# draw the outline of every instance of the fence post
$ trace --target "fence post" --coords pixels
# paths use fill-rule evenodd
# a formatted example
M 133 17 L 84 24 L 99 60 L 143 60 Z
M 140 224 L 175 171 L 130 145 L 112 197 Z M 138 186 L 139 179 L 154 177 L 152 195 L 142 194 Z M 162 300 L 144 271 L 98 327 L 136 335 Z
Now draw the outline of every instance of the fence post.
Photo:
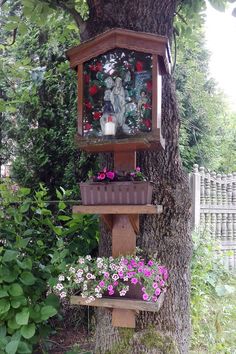
M 191 173 L 190 180 L 190 184 L 192 192 L 192 229 L 196 229 L 200 224 L 200 175 L 197 164 L 196 163 L 193 167 L 193 172 Z

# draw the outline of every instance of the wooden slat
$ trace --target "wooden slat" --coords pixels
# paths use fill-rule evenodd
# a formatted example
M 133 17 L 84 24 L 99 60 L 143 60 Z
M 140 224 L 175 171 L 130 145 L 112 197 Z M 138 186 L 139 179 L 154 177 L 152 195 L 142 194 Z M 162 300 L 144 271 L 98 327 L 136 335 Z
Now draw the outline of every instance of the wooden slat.
M 133 299 L 117 298 L 105 298 L 97 299 L 90 303 L 89 306 L 111 308 L 122 309 L 140 311 L 157 312 L 159 311 L 163 303 L 164 298 L 164 294 L 161 294 L 157 302 L 153 303 L 154 302 L 148 302 L 140 300 Z M 80 296 L 71 296 L 70 300 L 70 304 L 73 305 L 84 305 L 88 306 L 85 299 Z
M 118 214 L 122 215 L 139 214 L 158 214 L 162 213 L 163 209 L 162 205 L 76 205 L 78 206 L 73 206 L 72 211 L 73 209 L 73 213 L 86 214 L 101 214 L 99 215 L 107 214 L 111 214 L 115 215 Z
M 78 115 L 77 128 L 78 134 L 82 136 L 83 134 L 83 65 L 81 64 L 79 65 L 78 66 L 78 104 Z
M 133 310 L 122 309 L 118 309 L 114 308 L 112 312 L 112 326 L 115 327 L 131 328 L 135 328 L 135 311 Z

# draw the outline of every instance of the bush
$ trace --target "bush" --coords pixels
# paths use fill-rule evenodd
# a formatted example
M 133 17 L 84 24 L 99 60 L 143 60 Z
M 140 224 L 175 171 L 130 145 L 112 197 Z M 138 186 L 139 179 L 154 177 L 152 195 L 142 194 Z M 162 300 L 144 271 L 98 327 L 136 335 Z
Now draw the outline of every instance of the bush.
M 233 353 L 236 347 L 236 301 L 235 297 L 236 289 L 236 276 L 224 268 L 221 255 L 219 253 L 219 247 L 216 242 L 209 235 L 203 234 L 193 234 L 194 246 L 194 251 L 192 265 L 192 288 L 191 301 L 192 323 L 192 341 L 191 345 L 192 353 Z
M 19 188 L 9 183 L 0 183 L 0 190 L 0 353 L 14 354 L 19 353 L 32 353 L 34 345 L 40 343 L 44 337 L 50 333 L 49 318 L 57 314 L 59 307 L 59 301 L 56 296 L 48 292 L 47 283 L 54 284 L 57 278 L 67 263 L 74 262 L 78 255 L 84 255 L 96 247 L 98 234 L 96 217 L 69 216 L 70 212 L 64 199 L 68 197 L 69 193 L 63 190 L 56 192 L 59 200 L 53 205 L 47 201 L 47 190 L 42 186 L 33 196 L 29 188 Z

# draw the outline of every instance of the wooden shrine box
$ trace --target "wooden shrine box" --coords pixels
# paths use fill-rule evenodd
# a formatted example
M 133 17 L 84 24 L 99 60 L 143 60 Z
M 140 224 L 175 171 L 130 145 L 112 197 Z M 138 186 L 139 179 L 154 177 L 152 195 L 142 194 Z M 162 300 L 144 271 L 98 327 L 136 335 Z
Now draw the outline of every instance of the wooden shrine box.
M 111 152 L 159 149 L 164 148 L 164 140 L 161 133 L 161 101 L 162 91 L 161 76 L 170 73 L 170 64 L 171 60 L 168 39 L 165 37 L 152 34 L 121 29 L 112 29 L 90 40 L 68 50 L 66 54 L 70 62 L 71 68 L 76 69 L 78 73 L 78 127 L 77 142 L 80 149 L 90 152 Z

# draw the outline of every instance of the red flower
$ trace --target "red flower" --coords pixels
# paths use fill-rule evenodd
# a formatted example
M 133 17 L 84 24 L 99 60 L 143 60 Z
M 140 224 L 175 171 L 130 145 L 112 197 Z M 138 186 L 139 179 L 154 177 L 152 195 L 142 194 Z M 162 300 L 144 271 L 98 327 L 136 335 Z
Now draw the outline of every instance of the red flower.
M 86 123 L 84 127 L 85 130 L 90 130 L 92 127 L 90 123 Z
M 97 69 L 96 65 L 92 64 L 94 65 L 90 65 L 89 68 L 91 71 L 97 71 Z
M 96 64 L 96 71 L 102 71 L 103 69 L 103 67 L 101 62 L 100 62 Z
M 96 85 L 92 85 L 89 89 L 89 93 L 91 96 L 95 95 L 98 91 L 98 87 Z
M 85 84 L 89 84 L 90 80 L 90 78 L 88 74 L 84 74 L 84 80 Z
M 148 81 L 146 85 L 147 91 L 150 92 L 152 91 L 152 81 Z
M 139 71 L 137 72 L 143 71 L 143 62 L 139 61 L 137 61 L 136 64 L 136 71 Z
M 146 119 L 145 121 L 144 119 L 144 124 L 147 128 L 151 128 L 151 120 L 150 119 Z
M 90 110 L 92 109 L 92 105 L 90 101 L 85 101 L 84 104 L 87 109 Z
M 151 105 L 146 103 L 147 104 L 145 104 L 142 106 L 146 109 L 151 109 L 153 107 Z
M 101 112 L 93 112 L 94 121 L 95 120 L 99 120 L 101 118 L 102 114 Z

